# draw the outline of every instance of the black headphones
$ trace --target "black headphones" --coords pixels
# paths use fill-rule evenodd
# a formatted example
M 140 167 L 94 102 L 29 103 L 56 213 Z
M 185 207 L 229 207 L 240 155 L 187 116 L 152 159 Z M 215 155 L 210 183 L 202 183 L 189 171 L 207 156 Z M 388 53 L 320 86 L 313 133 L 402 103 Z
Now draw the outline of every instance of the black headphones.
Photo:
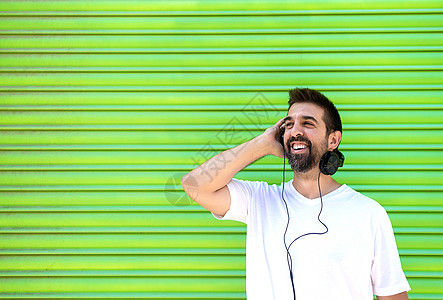
M 323 174 L 327 175 L 331 175 L 335 174 L 339 167 L 342 167 L 344 163 L 344 156 L 339 150 L 335 149 L 332 151 L 328 151 L 321 157 L 319 165 L 320 170 Z

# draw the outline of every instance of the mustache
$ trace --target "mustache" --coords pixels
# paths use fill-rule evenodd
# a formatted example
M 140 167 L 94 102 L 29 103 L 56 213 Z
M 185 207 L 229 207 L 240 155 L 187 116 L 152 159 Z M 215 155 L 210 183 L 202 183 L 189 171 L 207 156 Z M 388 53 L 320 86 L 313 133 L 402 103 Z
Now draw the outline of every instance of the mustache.
M 289 150 L 291 143 L 297 141 L 306 143 L 308 146 L 309 147 L 313 146 L 309 139 L 301 135 L 297 135 L 296 137 L 292 136 L 292 137 L 288 139 L 287 143 L 287 147 Z

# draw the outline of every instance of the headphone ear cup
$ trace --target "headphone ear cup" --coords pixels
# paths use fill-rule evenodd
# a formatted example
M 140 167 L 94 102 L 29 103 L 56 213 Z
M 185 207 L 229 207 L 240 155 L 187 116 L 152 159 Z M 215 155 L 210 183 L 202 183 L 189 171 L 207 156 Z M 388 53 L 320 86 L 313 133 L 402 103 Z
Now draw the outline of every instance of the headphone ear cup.
M 339 159 L 339 167 L 343 167 L 345 157 L 344 156 L 340 151 L 336 149 L 334 152 L 336 153 Z
M 344 162 L 344 156 L 340 151 L 336 150 L 332 151 L 328 151 L 324 154 L 320 160 L 320 162 L 319 167 L 321 172 L 326 175 L 331 175 L 335 174 L 339 167 L 342 167 Z
M 284 149 L 284 132 L 285 134 L 284 128 L 279 134 L 279 140 L 280 144 L 283 146 Z
M 321 172 L 326 175 L 332 175 L 329 173 L 328 166 L 328 162 L 332 153 L 332 151 L 326 151 L 328 152 L 324 153 L 320 160 L 319 167 Z

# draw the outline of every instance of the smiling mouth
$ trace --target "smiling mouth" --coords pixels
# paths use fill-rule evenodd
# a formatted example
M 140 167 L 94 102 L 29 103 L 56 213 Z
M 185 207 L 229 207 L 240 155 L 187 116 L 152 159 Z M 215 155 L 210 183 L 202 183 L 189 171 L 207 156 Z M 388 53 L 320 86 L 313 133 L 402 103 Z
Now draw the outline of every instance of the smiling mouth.
M 297 150 L 304 149 L 308 147 L 305 145 L 298 145 L 294 144 L 292 147 L 292 149 Z
M 298 143 L 293 143 L 291 147 L 293 153 L 294 152 L 302 152 L 309 147 L 307 146 L 309 145 Z
M 292 135 L 287 142 L 287 151 L 295 155 L 301 155 L 310 152 L 311 146 L 311 142 L 306 138 L 302 136 L 298 136 L 294 137 Z

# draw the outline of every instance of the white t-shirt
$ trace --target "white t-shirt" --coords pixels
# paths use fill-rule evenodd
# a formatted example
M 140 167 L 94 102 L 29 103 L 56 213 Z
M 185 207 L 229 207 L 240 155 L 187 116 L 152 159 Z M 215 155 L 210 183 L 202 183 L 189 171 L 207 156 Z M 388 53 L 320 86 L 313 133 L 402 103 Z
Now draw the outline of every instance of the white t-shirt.
M 402 270 L 390 220 L 384 208 L 375 201 L 355 191 L 346 185 L 342 186 L 323 197 L 323 210 L 320 218 L 329 230 L 326 234 L 305 236 L 294 242 L 290 249 L 294 280 L 294 286 L 297 300 L 345 299 L 372 300 L 374 294 L 381 296 L 394 295 L 411 289 Z M 228 183 L 231 199 L 231 207 L 224 217 L 214 216 L 219 219 L 240 221 L 247 224 L 246 267 L 246 286 L 248 299 L 253 300 L 274 299 L 278 300 L 293 299 L 293 295 L 289 273 L 286 251 L 283 238 L 288 219 L 286 209 L 281 196 L 283 186 L 271 185 L 265 182 L 245 181 L 233 179 Z M 288 206 L 290 221 L 286 239 L 287 246 L 297 237 L 305 233 L 314 232 L 324 232 L 325 228 L 317 219 L 320 208 L 320 199 L 307 199 L 293 187 L 292 180 L 285 183 L 284 196 Z

